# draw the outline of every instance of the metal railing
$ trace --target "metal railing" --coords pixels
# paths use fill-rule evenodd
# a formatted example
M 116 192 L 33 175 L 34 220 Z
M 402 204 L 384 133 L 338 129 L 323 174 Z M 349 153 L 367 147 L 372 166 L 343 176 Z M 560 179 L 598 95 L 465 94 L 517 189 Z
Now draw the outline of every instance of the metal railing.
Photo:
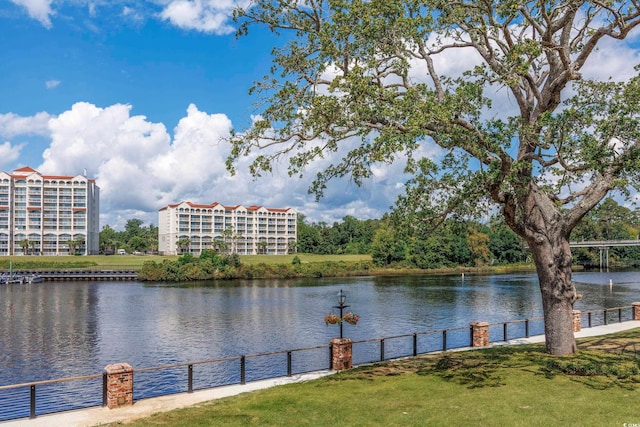
M 633 307 L 624 306 L 622 307 L 616 307 L 599 310 L 590 311 L 581 313 L 581 326 L 589 328 L 595 325 L 607 325 L 611 323 L 621 323 L 625 321 L 634 320 Z M 585 322 L 585 314 L 586 316 L 586 325 Z M 631 308 L 631 311 L 627 310 Z
M 135 400 L 212 388 L 261 380 L 295 375 L 331 369 L 331 345 L 321 345 L 312 347 L 236 356 L 231 357 L 134 369 L 136 395 Z M 107 401 L 107 373 L 97 374 L 0 386 L 0 421 L 30 417 L 75 409 L 105 406 Z M 469 326 L 362 340 L 353 342 L 353 366 L 463 348 L 473 347 L 472 328 Z M 490 343 L 542 335 L 545 331 L 542 317 L 494 323 L 489 324 Z M 581 312 L 581 324 L 582 328 L 633 320 L 633 306 L 627 306 Z

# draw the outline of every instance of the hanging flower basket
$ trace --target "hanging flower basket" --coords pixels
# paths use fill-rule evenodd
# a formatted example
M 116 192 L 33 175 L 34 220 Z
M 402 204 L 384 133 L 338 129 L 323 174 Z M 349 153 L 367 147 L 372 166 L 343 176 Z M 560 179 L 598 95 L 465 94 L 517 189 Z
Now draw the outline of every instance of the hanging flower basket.
M 332 313 L 325 315 L 324 321 L 327 326 L 341 323 L 342 319 L 337 315 Z
M 352 325 L 356 325 L 358 322 L 360 318 L 360 316 L 356 314 L 349 312 L 348 311 L 345 315 L 344 313 L 343 320 L 346 322 Z

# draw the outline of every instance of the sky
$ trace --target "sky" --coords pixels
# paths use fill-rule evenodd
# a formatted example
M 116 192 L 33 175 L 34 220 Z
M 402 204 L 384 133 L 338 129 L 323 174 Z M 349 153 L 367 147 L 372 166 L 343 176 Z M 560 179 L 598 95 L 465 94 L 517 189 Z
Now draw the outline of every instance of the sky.
M 254 98 L 247 93 L 253 82 L 268 73 L 271 62 L 270 51 L 277 40 L 265 30 L 253 28 L 249 36 L 236 39 L 230 15 L 237 0 L 0 0 L 0 170 L 8 172 L 27 165 L 46 175 L 74 175 L 84 173 L 96 180 L 101 192 L 100 225 L 122 230 L 128 219 L 141 219 L 143 223 L 157 225 L 159 208 L 182 201 L 206 204 L 218 202 L 224 205 L 291 207 L 304 214 L 309 221 L 333 223 L 348 215 L 361 219 L 381 218 L 403 190 L 402 162 L 375 168 L 373 177 L 360 188 L 347 179 L 333 181 L 319 202 L 308 191 L 315 170 L 328 166 L 330 159 L 315 163 L 302 178 L 288 176 L 286 163 L 276 164 L 272 174 L 253 180 L 248 171 L 249 158 L 240 160 L 235 177 L 228 173 L 224 163 L 231 147 L 223 141 L 232 128 L 246 129 L 257 112 Z M 639 50 L 623 43 L 600 50 L 585 68 L 585 74 L 633 75 L 633 65 L 640 63 Z M 448 61 L 448 67 L 468 67 L 468 57 L 461 55 Z
M 250 37 L 236 39 L 230 16 L 234 4 L 232 0 L 187 1 L 181 0 L 64 0 L 0 0 L 0 170 L 8 172 L 27 165 L 44 174 L 65 175 L 87 174 L 100 188 L 100 229 L 106 225 L 121 230 L 129 219 L 141 219 L 144 224 L 158 224 L 158 209 L 181 200 L 204 204 L 218 202 L 224 205 L 291 207 L 304 214 L 309 221 L 333 223 L 350 214 L 360 219 L 380 218 L 389 208 L 403 187 L 395 171 L 380 170 L 375 179 L 359 187 L 347 180 L 334 182 L 320 201 L 308 193 L 313 171 L 301 179 L 287 176 L 287 163 L 277 164 L 272 174 L 254 180 L 248 172 L 249 159 L 239 161 L 236 175 L 231 177 L 224 164 L 231 147 L 222 141 L 232 128 L 247 128 L 256 112 L 256 99 L 248 94 L 251 84 L 269 72 L 274 38 L 265 32 L 253 31 Z

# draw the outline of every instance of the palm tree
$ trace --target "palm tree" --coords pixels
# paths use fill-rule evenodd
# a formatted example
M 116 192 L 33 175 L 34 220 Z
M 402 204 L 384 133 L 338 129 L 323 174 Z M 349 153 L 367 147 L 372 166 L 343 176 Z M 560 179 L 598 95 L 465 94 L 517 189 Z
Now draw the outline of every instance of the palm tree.
M 74 253 L 75 253 L 76 245 L 77 244 L 76 240 L 68 239 L 65 243 L 68 247 L 68 251 L 70 255 Z
M 34 240 L 30 240 L 29 242 L 29 246 L 31 254 L 34 254 L 35 252 L 35 248 L 37 247 L 38 243 L 38 242 Z
M 19 241 L 19 245 L 21 246 L 23 254 L 26 255 L 30 254 L 29 253 L 29 251 L 30 241 L 27 239 L 23 239 Z
M 260 241 L 256 243 L 256 245 L 258 254 L 266 254 L 266 251 L 268 244 L 266 241 Z
M 187 237 L 185 237 L 178 240 L 177 245 L 181 252 L 182 253 L 183 253 L 190 248 L 191 242 L 191 240 Z
M 115 250 L 117 246 L 117 242 L 114 240 L 110 239 L 103 243 L 103 250 L 105 254 L 111 253 L 110 254 L 116 253 L 115 252 Z
M 223 240 L 225 244 L 224 249 L 225 254 L 235 253 L 237 250 L 237 243 L 238 235 L 234 234 L 234 230 L 233 226 L 228 226 L 222 233 Z
M 82 250 L 84 247 L 86 242 L 84 237 L 83 236 L 79 236 L 75 238 L 76 245 L 76 249 L 82 251 Z M 84 252 L 86 253 L 86 249 Z
M 218 238 L 215 238 L 213 242 L 213 249 L 217 252 L 221 254 L 228 254 L 229 250 L 229 244 L 224 240 L 222 240 Z

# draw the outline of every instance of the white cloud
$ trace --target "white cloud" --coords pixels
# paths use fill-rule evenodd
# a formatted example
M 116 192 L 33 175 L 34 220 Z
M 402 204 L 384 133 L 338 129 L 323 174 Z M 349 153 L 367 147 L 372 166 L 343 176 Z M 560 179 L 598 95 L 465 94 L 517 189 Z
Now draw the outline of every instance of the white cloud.
M 53 0 L 10 0 L 15 4 L 26 8 L 28 15 L 34 19 L 38 20 L 41 24 L 47 28 L 51 28 L 52 24 L 50 19 L 50 15 L 54 15 L 51 7 Z
M 166 152 L 160 154 L 149 163 L 149 171 L 153 176 L 160 192 L 156 197 L 163 204 L 173 203 L 185 199 L 201 203 L 210 203 L 217 193 L 216 183 L 227 174 L 224 163 L 229 152 L 228 147 L 220 143 L 221 138 L 228 136 L 231 126 L 230 120 L 223 114 L 209 114 L 199 111 L 196 106 L 192 104 L 187 108 L 187 116 L 181 119 L 174 131 L 175 136 L 173 143 Z
M 194 30 L 209 33 L 219 34 L 219 35 L 232 33 L 234 29 L 229 19 L 234 8 L 241 4 L 237 1 L 229 0 L 171 0 L 159 15 L 163 20 L 167 20 L 177 27 L 188 30 Z
M 158 209 L 170 203 L 188 200 L 198 203 L 248 204 L 261 204 L 272 207 L 294 206 L 295 201 L 306 198 L 306 184 L 288 178 L 285 172 L 255 182 L 248 174 L 248 164 L 251 159 L 242 159 L 238 175 L 231 177 L 224 166 L 231 147 L 220 140 L 229 135 L 232 124 L 224 114 L 209 114 L 201 111 L 194 105 L 189 105 L 186 115 L 175 128 L 173 142 L 164 125 L 150 122 L 143 116 L 130 116 L 131 106 L 118 104 L 103 108 L 87 103 L 77 103 L 69 110 L 50 120 L 51 144 L 43 153 L 44 162 L 35 168 L 44 174 L 75 174 L 87 169 L 89 176 L 95 178 L 101 189 L 101 222 L 121 229 L 128 219 L 137 218 L 156 225 Z
M 615 81 L 625 81 L 638 74 L 633 68 L 640 63 L 640 51 L 634 47 L 635 37 L 622 41 L 606 38 L 601 43 L 598 49 L 591 54 L 582 70 L 584 77 L 606 81 L 610 77 Z
M 0 170 L 4 170 L 8 166 L 18 160 L 21 151 L 24 145 L 13 145 L 7 141 L 0 145 Z
M 49 135 L 48 122 L 52 116 L 45 112 L 40 112 L 33 116 L 27 117 L 20 116 L 13 113 L 0 114 L 0 136 L 10 138 L 20 135 L 40 135 L 47 136 Z
M 119 211 L 134 209 L 149 211 L 156 210 L 158 206 L 154 201 L 154 186 L 153 177 L 148 175 L 147 165 L 155 156 L 168 150 L 170 145 L 170 138 L 163 124 L 149 123 L 144 116 L 130 116 L 130 106 L 118 104 L 105 108 L 100 108 L 88 103 L 75 103 L 71 109 L 50 120 L 51 144 L 43 153 L 44 162 L 35 169 L 46 174 L 75 174 L 87 169 L 89 177 L 95 177 L 101 189 L 101 210 L 117 216 Z
M 144 16 L 142 12 L 136 9 L 126 6 L 122 8 L 121 14 L 123 17 L 132 21 L 136 21 L 136 22 L 144 20 Z
M 49 80 L 45 82 L 45 85 L 47 89 L 51 89 L 55 88 L 60 85 L 61 82 L 58 80 Z
M 231 176 L 224 165 L 231 146 L 222 139 L 228 137 L 232 124 L 225 114 L 207 114 L 191 104 L 174 130 L 173 141 L 163 124 L 149 122 L 145 116 L 131 115 L 131 105 L 117 104 L 103 108 L 80 101 L 55 118 L 43 112 L 31 117 L 21 117 L 11 113 L 0 116 L 0 136 L 46 135 L 50 142 L 42 154 L 43 160 L 40 165 L 28 164 L 44 174 L 81 174 L 86 168 L 89 178 L 95 178 L 101 190 L 101 223 L 121 230 L 129 219 L 138 218 L 149 224 L 157 224 L 158 209 L 168 204 L 186 200 L 198 203 L 218 202 L 228 205 L 242 204 L 246 206 L 254 204 L 270 207 L 293 207 L 306 215 L 309 220 L 333 222 L 347 215 L 363 218 L 379 218 L 391 205 L 402 188 L 402 163 L 376 168 L 373 179 L 360 188 L 346 178 L 331 182 L 324 198 L 318 202 L 308 192 L 309 184 L 318 171 L 325 169 L 331 161 L 330 155 L 310 165 L 303 178 L 288 176 L 286 159 L 274 165 L 274 172 L 256 180 L 249 175 L 249 163 L 261 152 L 239 159 L 236 176 Z M 6 142 L 0 145 L 0 170 L 25 165 L 22 152 L 23 146 Z

